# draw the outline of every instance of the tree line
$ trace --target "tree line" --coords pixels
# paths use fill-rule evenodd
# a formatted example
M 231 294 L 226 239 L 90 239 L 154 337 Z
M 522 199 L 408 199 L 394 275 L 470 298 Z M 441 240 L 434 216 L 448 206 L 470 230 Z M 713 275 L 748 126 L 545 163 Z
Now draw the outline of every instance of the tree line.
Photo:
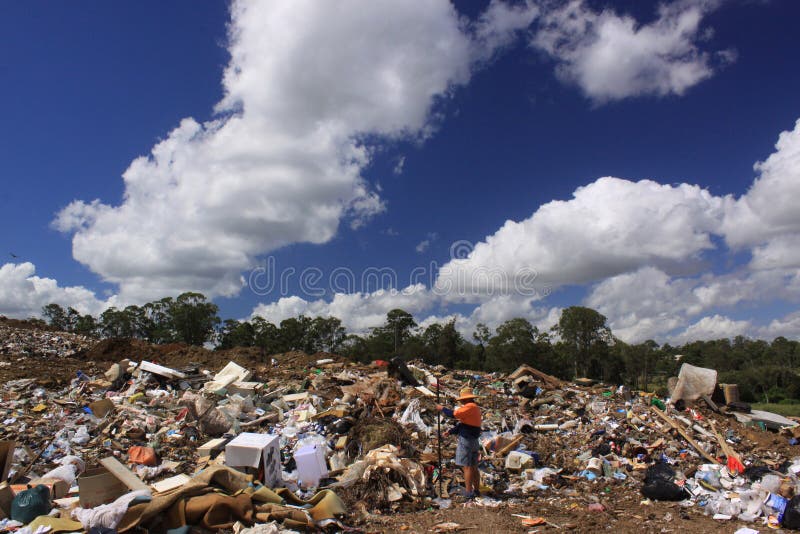
M 361 363 L 398 357 L 408 360 L 417 359 L 455 369 L 509 372 L 524 363 L 563 379 L 583 377 L 664 393 L 667 377 L 676 375 L 682 363 L 717 369 L 720 383 L 737 383 L 744 401 L 793 402 L 800 397 L 800 342 L 779 337 L 770 342 L 742 337 L 692 342 L 679 346 L 661 345 L 651 340 L 636 344 L 625 343 L 614 336 L 604 316 L 591 308 L 576 306 L 565 308 L 558 323 L 551 330 L 541 331 L 524 318 L 512 318 L 493 329 L 478 323 L 470 338 L 465 338 L 456 327 L 455 320 L 420 327 L 411 314 L 401 309 L 389 310 L 385 323 L 362 334 L 348 333 L 338 318 L 297 316 L 274 324 L 259 316 L 249 320 L 219 319 L 218 307 L 201 294 L 192 292 L 122 309 L 109 308 L 98 317 L 82 315 L 72 308 L 64 309 L 56 303 L 45 306 L 42 311 L 49 324 L 57 329 L 97 337 L 135 338 L 158 344 L 180 342 L 195 345 L 211 344 L 219 350 L 241 347 L 257 347 L 266 355 L 297 350 L 312 354 L 321 351 L 341 354 Z

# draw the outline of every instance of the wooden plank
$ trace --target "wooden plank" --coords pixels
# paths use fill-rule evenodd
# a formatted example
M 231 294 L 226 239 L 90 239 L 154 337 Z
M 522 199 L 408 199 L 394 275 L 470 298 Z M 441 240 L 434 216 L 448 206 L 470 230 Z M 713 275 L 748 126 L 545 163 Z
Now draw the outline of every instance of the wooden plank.
M 712 429 L 721 448 L 727 459 L 727 463 L 728 469 L 736 474 L 742 473 L 744 470 L 744 466 L 741 461 L 741 459 L 733 449 L 725 440 L 724 438 L 717 430 L 714 422 L 710 421 Z
M 150 490 L 149 486 L 140 479 L 132 472 L 115 458 L 113 457 L 108 457 L 100 460 L 99 463 L 130 489 L 135 491 L 140 490 Z
M 716 459 L 699 446 L 683 428 L 665 413 L 656 407 L 651 405 L 652 410 L 669 424 L 673 428 L 699 453 L 705 458 L 711 462 L 717 464 L 721 463 Z
M 710 409 L 716 413 L 721 413 L 721 412 L 718 406 L 709 396 L 704 394 L 705 395 L 701 395 L 701 399 L 708 405 Z
M 205 456 L 210 456 L 213 452 L 223 450 L 225 446 L 229 440 L 225 438 L 217 438 L 209 441 L 200 446 L 197 450 L 198 456 L 202 457 Z
M 496 456 L 503 456 L 512 450 L 521 442 L 525 435 L 520 434 L 512 439 L 509 443 L 500 449 L 496 452 Z

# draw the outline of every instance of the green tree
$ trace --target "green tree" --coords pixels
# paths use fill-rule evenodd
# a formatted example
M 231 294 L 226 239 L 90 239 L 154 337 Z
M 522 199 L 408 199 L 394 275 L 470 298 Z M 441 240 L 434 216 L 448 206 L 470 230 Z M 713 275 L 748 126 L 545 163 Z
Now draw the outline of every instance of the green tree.
M 76 320 L 73 328 L 73 332 L 82 335 L 92 337 L 97 335 L 98 325 L 96 320 L 91 314 L 86 314 L 78 317 Z
M 310 336 L 311 347 L 315 352 L 320 351 L 335 352 L 344 339 L 346 334 L 346 329 L 341 325 L 341 320 L 335 317 L 316 317 L 310 322 L 308 335 Z
M 397 351 L 398 347 L 404 343 L 406 339 L 410 336 L 412 331 L 417 325 L 411 314 L 401 309 L 393 309 L 387 313 L 387 318 L 385 326 L 383 328 L 385 333 L 391 335 L 394 340 L 394 350 Z
M 59 330 L 64 331 L 68 328 L 67 312 L 57 303 L 50 303 L 42 308 L 42 314 L 46 319 L 49 325 Z
M 434 351 L 428 348 L 423 340 L 422 333 L 416 332 L 410 334 L 399 348 L 396 354 L 407 361 L 419 358 L 423 359 L 426 362 L 432 362 L 434 357 Z
M 221 350 L 228 349 L 235 347 L 250 347 L 255 345 L 255 327 L 249 321 L 240 321 L 232 319 L 228 319 L 223 322 L 218 335 L 218 345 L 216 348 Z
M 476 343 L 475 353 L 476 357 L 475 359 L 478 366 L 477 368 L 481 370 L 485 368 L 486 360 L 486 353 L 488 344 L 491 339 L 491 332 L 485 323 L 478 323 L 472 336 Z
M 369 336 L 365 338 L 365 348 L 372 358 L 388 358 L 393 355 L 402 354 L 402 347 L 412 336 L 417 325 L 412 315 L 401 309 L 393 309 L 387 313 L 387 318 L 385 324 L 379 327 L 373 328 Z
M 496 335 L 488 341 L 487 356 L 487 367 L 503 371 L 510 371 L 524 363 L 536 365 L 536 358 L 537 348 L 535 344 L 535 340 L 538 334 L 538 329 L 527 320 L 523 318 L 515 318 L 505 322 L 496 328 Z
M 437 343 L 437 353 L 441 363 L 450 369 L 456 368 L 457 363 L 465 361 L 464 355 L 463 344 L 464 340 L 460 333 L 455 329 L 455 319 L 452 319 L 444 325 L 438 338 Z
M 257 347 L 261 348 L 264 357 L 268 354 L 274 354 L 282 351 L 282 347 L 281 333 L 279 328 L 272 323 L 267 321 L 262 317 L 256 315 L 251 322 L 254 328 L 254 342 Z
M 217 315 L 218 309 L 217 305 L 207 301 L 205 296 L 199 293 L 187 292 L 178 296 L 170 309 L 170 313 L 177 340 L 188 344 L 201 346 L 210 339 L 214 332 L 214 328 L 221 321 Z
M 143 338 L 152 343 L 159 344 L 169 343 L 176 340 L 175 328 L 173 324 L 172 309 L 174 305 L 174 301 L 172 297 L 166 297 L 159 300 L 146 303 L 142 306 L 143 318 L 142 322 Z
M 124 310 L 120 310 L 115 307 L 110 307 L 103 312 L 100 317 L 99 326 L 102 337 L 110 337 L 131 338 L 135 337 L 136 329 L 133 316 Z
M 66 323 L 65 330 L 69 332 L 74 332 L 78 321 L 81 317 L 81 314 L 77 310 L 72 307 L 68 307 L 66 311 Z
M 604 353 L 612 339 L 611 331 L 606 324 L 606 317 L 593 309 L 579 306 L 572 306 L 563 310 L 558 324 L 554 327 L 561 339 L 570 349 L 572 353 L 575 378 L 587 374 L 592 360 L 599 361 L 603 360 Z
M 282 351 L 302 351 L 308 353 L 313 353 L 313 343 L 309 333 L 312 320 L 303 315 L 293 318 L 288 318 L 280 322 L 280 331 L 281 347 Z
M 341 344 L 341 350 L 343 355 L 357 362 L 366 364 L 373 360 L 367 339 L 361 336 L 353 334 L 348 334 Z

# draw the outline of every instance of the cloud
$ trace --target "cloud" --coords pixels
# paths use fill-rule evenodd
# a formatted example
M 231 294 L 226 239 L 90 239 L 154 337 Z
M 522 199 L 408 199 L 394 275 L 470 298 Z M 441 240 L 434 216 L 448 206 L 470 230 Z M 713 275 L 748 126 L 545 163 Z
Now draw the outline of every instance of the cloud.
M 415 248 L 416 252 L 421 254 L 427 251 L 430 247 L 433 242 L 438 239 L 438 234 L 435 232 L 429 232 L 424 240 L 417 244 Z
M 732 248 L 754 247 L 751 266 L 756 269 L 783 267 L 800 267 L 800 256 L 797 251 L 798 237 L 800 230 L 800 212 L 797 208 L 796 199 L 800 197 L 800 120 L 797 120 L 793 130 L 780 133 L 774 152 L 764 161 L 755 164 L 754 168 L 759 174 L 746 194 L 735 200 L 729 198 L 726 204 L 723 231 L 727 242 Z
M 452 300 L 481 300 L 484 295 L 500 292 L 539 291 L 550 286 L 587 283 L 633 270 L 646 265 L 672 265 L 698 260 L 702 252 L 714 248 L 711 238 L 722 216 L 722 199 L 713 196 L 698 186 L 683 184 L 676 186 L 664 185 L 648 180 L 633 182 L 607 176 L 576 190 L 571 200 L 549 202 L 539 207 L 530 218 L 520 222 L 508 221 L 496 232 L 477 244 L 462 258 L 453 259 L 441 268 L 437 284 L 440 291 L 448 293 Z
M 499 295 L 490 298 L 476 307 L 468 314 L 456 313 L 444 315 L 430 315 L 419 321 L 420 327 L 425 328 L 435 323 L 444 323 L 455 320 L 455 327 L 465 339 L 472 340 L 472 335 L 479 323 L 485 324 L 489 329 L 493 331 L 504 322 L 516 318 L 523 318 L 528 320 L 542 332 L 549 332 L 552 326 L 558 323 L 562 309 L 557 307 L 536 306 L 536 299 L 521 298 L 510 295 Z
M 405 164 L 406 158 L 405 156 L 401 156 L 397 158 L 395 165 L 392 172 L 396 175 L 400 175 L 403 173 Z
M 474 245 L 465 241 L 454 244 L 450 254 L 455 258 L 442 267 L 434 289 L 448 301 L 488 302 L 498 295 L 507 295 L 511 302 L 524 302 L 523 290 L 555 287 L 593 283 L 583 302 L 607 316 L 615 335 L 627 342 L 675 340 L 676 336 L 696 335 L 710 324 L 744 326 L 742 321 L 732 323 L 714 319 L 719 310 L 732 310 L 743 305 L 762 307 L 774 302 L 800 303 L 800 212 L 791 205 L 800 192 L 800 120 L 793 131 L 781 133 L 774 153 L 754 167 L 761 174 L 743 197 L 714 196 L 694 184 L 663 185 L 647 180 L 633 182 L 617 178 L 602 178 L 576 190 L 571 200 L 544 203 L 527 220 L 506 222 L 498 231 Z M 742 249 L 751 251 L 750 262 L 743 264 L 730 256 L 732 251 L 714 244 L 716 237 L 724 237 L 736 252 Z M 730 267 L 719 272 L 708 271 L 709 252 L 728 258 Z M 750 320 L 750 329 L 739 334 L 769 333 L 765 326 L 758 330 Z M 490 313 L 494 301 L 478 313 Z M 775 331 L 784 331 L 782 321 L 774 325 Z M 794 323 L 790 321 L 784 327 L 790 330 Z
M 436 129 L 435 106 L 468 80 L 478 61 L 485 61 L 486 46 L 502 46 L 520 26 L 506 19 L 503 6 L 495 1 L 477 26 L 461 19 L 452 5 L 444 0 L 350 2 L 266 1 L 235 1 L 231 7 L 229 61 L 222 80 L 224 95 L 210 121 L 186 118 L 147 154 L 134 160 L 123 174 L 125 192 L 121 204 L 76 200 L 59 213 L 53 225 L 64 232 L 73 232 L 73 256 L 107 281 L 119 284 L 121 297 L 139 301 L 192 289 L 211 295 L 237 295 L 243 284 L 240 273 L 254 264 L 258 256 L 292 242 L 325 243 L 335 235 L 342 219 L 355 229 L 386 209 L 386 203 L 360 175 L 374 154 L 374 144 L 383 140 L 426 139 Z
M 573 0 L 565 3 L 556 2 L 542 12 L 539 21 L 539 27 L 530 40 L 531 46 L 546 53 L 556 61 L 557 75 L 564 81 L 578 86 L 587 97 L 598 103 L 644 95 L 682 95 L 691 87 L 712 76 L 718 67 L 735 60 L 735 53 L 731 50 L 720 51 L 714 54 L 701 50 L 700 44 L 706 34 L 701 27 L 702 19 L 719 5 L 720 1 L 702 0 L 686 0 L 661 4 L 654 22 L 642 25 L 629 15 L 619 15 L 609 8 L 599 12 L 592 9 L 582 0 Z
M 16 318 L 27 318 L 33 316 L 40 317 L 42 307 L 54 302 L 65 308 L 72 307 L 83 314 L 97 315 L 116 302 L 115 296 L 105 301 L 98 299 L 94 292 L 81 286 L 60 287 L 56 280 L 49 278 L 43 278 L 35 275 L 35 265 L 29 262 L 22 263 L 7 263 L 0 267 L 0 314 Z
M 754 167 L 761 173 L 743 197 L 715 196 L 693 184 L 664 185 L 648 180 L 636 182 L 606 176 L 576 190 L 570 200 L 547 202 L 522 222 L 507 221 L 500 229 L 477 244 L 459 240 L 450 247 L 453 259 L 441 268 L 433 288 L 417 295 L 411 304 L 425 302 L 414 309 L 422 326 L 455 319 L 457 329 L 468 339 L 478 322 L 486 323 L 492 328 L 513 317 L 524 317 L 545 331 L 558 321 L 562 309 L 546 305 L 543 299 L 552 287 L 592 283 L 582 303 L 605 314 L 615 335 L 624 341 L 634 343 L 650 339 L 674 343 L 739 335 L 800 337 L 800 324 L 796 313 L 762 324 L 772 302 L 800 303 L 800 268 L 795 211 L 791 209 L 791 200 L 798 195 L 793 189 L 800 180 L 800 121 L 794 131 L 781 133 L 774 153 Z M 709 271 L 708 253 L 713 251 L 723 261 L 742 248 L 753 253 L 750 262 L 729 261 L 727 269 Z M 349 302 L 352 306 L 340 308 L 349 318 L 361 313 L 366 294 L 336 295 L 332 302 Z M 463 301 L 477 304 L 470 312 L 418 314 Z M 378 325 L 392 305 L 390 295 L 384 295 L 378 312 L 368 314 L 370 326 Z M 725 315 L 744 306 L 756 310 L 759 320 L 734 320 Z M 332 304 L 300 302 L 300 309 L 331 313 Z M 736 245 L 733 250 L 716 246 L 714 237 Z M 282 304 L 292 316 L 291 300 Z M 408 304 L 397 300 L 397 308 Z
M 733 338 L 740 335 L 744 335 L 751 327 L 750 321 L 737 321 L 721 315 L 714 315 L 705 317 L 690 326 L 676 337 L 674 338 L 675 342 L 681 344 L 699 340 L 710 340 L 726 338 Z
M 624 341 L 634 343 L 650 339 L 661 341 L 674 339 L 679 328 L 685 328 L 693 317 L 720 309 L 732 309 L 741 304 L 757 305 L 777 301 L 800 302 L 800 271 L 779 269 L 767 271 L 750 272 L 745 270 L 717 275 L 706 273 L 696 277 L 672 277 L 655 267 L 644 267 L 634 272 L 621 274 L 602 281 L 591 289 L 584 301 L 585 305 L 596 309 L 608 317 L 610 325 L 615 335 Z M 754 334 L 753 329 L 738 334 Z
M 251 317 L 260 316 L 276 324 L 285 319 L 302 315 L 313 317 L 324 317 L 333 316 L 341 319 L 344 326 L 352 333 L 363 333 L 374 327 L 384 324 L 388 312 L 398 307 L 412 314 L 418 314 L 429 309 L 436 304 L 438 298 L 421 284 L 416 284 L 400 290 L 390 289 L 383 289 L 368 293 L 357 292 L 348 294 L 336 293 L 330 301 L 322 299 L 309 301 L 297 296 L 285 297 L 268 304 L 260 304 L 253 309 Z
M 606 279 L 593 288 L 585 300 L 587 306 L 595 309 L 607 317 L 614 335 L 626 342 L 636 343 L 651 339 L 662 339 L 666 334 L 686 325 L 686 317 L 699 313 L 704 308 L 693 291 L 694 281 L 685 279 L 673 279 L 662 271 L 653 267 L 644 267 L 634 272 L 622 274 Z
M 442 298 L 422 284 L 414 284 L 401 290 L 383 289 L 372 292 L 336 293 L 330 300 L 318 299 L 309 301 L 297 296 L 283 297 L 271 303 L 260 303 L 252 310 L 250 318 L 258 316 L 276 324 L 285 319 L 302 315 L 313 317 L 338 317 L 351 333 L 364 333 L 385 323 L 387 313 L 393 309 L 400 308 L 414 315 L 422 329 L 434 323 L 443 323 L 455 320 L 457 330 L 469 340 L 477 324 L 481 322 L 494 329 L 506 320 L 521 317 L 528 319 L 542 331 L 547 331 L 559 320 L 561 308 L 536 307 L 536 299 L 522 298 L 506 295 L 496 296 L 475 307 L 468 315 L 457 313 L 441 315 L 428 313 L 442 305 Z
M 780 336 L 790 339 L 800 339 L 800 312 L 794 312 L 781 318 L 772 320 L 769 324 L 758 331 L 758 336 L 770 340 Z
M 527 29 L 539 15 L 541 9 L 532 2 L 512 4 L 496 0 L 492 0 L 487 8 L 480 16 L 475 25 L 475 38 L 473 42 L 474 50 L 473 55 L 481 60 L 487 61 L 493 58 L 496 54 L 514 43 L 519 33 Z

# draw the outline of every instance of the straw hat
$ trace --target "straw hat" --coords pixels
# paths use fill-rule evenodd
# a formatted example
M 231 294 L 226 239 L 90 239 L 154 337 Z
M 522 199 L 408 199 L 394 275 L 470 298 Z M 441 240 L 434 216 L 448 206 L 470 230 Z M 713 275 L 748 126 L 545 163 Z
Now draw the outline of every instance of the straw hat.
M 460 401 L 474 399 L 478 397 L 472 393 L 472 389 L 468 387 L 467 388 L 463 388 L 460 392 L 460 396 L 455 400 Z

